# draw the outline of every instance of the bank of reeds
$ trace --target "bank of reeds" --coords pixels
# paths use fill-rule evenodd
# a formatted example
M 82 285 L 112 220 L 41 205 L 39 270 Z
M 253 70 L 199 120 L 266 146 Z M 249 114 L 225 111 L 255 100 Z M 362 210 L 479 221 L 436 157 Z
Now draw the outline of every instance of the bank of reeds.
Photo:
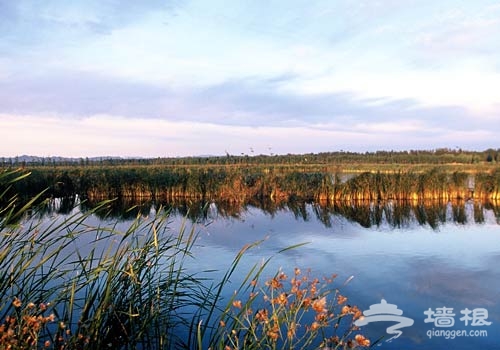
M 227 202 L 248 202 L 252 200 L 268 200 L 278 201 L 298 199 L 331 202 L 342 200 L 424 200 L 433 199 L 442 200 L 465 199 L 471 198 L 483 200 L 491 200 L 500 199 L 500 169 L 475 173 L 455 171 L 451 172 L 441 167 L 432 168 L 419 172 L 406 171 L 384 172 L 379 171 L 359 173 L 345 181 L 341 180 L 341 174 L 328 171 L 299 171 L 292 168 L 254 167 L 181 167 L 177 168 L 152 166 L 134 167 L 108 167 L 36 168 L 30 176 L 15 184 L 15 192 L 32 196 L 46 189 L 46 196 L 63 197 L 78 195 L 94 200 L 121 198 L 164 200 L 182 199 Z
M 430 171 L 418 174 L 414 173 L 404 173 L 384 174 L 379 172 L 375 173 L 363 173 L 347 181 L 345 185 L 340 188 L 340 193 L 335 194 L 335 198 L 351 200 L 366 200 L 375 201 L 395 199 L 393 200 L 401 200 L 436 199 L 440 200 L 463 199 L 469 198 L 472 194 L 467 186 L 468 174 L 456 173 L 448 174 L 436 168 Z
M 281 273 L 261 286 L 266 264 L 257 264 L 244 275 L 243 282 L 234 297 L 223 301 L 223 293 L 236 273 L 240 273 L 237 268 L 246 251 L 259 243 L 244 247 L 237 255 L 220 281 L 207 280 L 207 274 L 189 271 L 184 263 L 193 258 L 192 252 L 196 239 L 196 231 L 183 226 L 178 233 L 168 229 L 168 214 L 159 214 L 149 218 L 138 215 L 125 230 L 119 230 L 116 224 L 93 227 L 91 217 L 98 212 L 107 210 L 109 202 L 105 202 L 84 213 L 76 211 L 65 218 L 56 217 L 50 221 L 37 221 L 24 216 L 29 208 L 32 215 L 37 208 L 32 206 L 36 199 L 19 208 L 18 199 L 12 191 L 12 186 L 24 176 L 15 171 L 0 173 L 0 286 L 0 349 L 107 349 L 255 349 L 264 344 L 269 349 L 292 348 L 292 344 L 327 345 L 339 349 L 369 346 L 369 341 L 359 334 L 352 322 L 359 310 L 349 307 L 336 311 L 343 303 L 333 288 L 320 289 L 319 281 L 306 276 L 304 280 L 297 271 L 289 287 L 294 296 L 284 298 L 286 277 Z M 337 324 L 345 320 L 339 334 Z M 258 313 L 251 316 L 251 307 Z M 311 313 L 312 318 L 306 318 L 306 313 Z M 256 296 L 264 298 L 259 303 Z

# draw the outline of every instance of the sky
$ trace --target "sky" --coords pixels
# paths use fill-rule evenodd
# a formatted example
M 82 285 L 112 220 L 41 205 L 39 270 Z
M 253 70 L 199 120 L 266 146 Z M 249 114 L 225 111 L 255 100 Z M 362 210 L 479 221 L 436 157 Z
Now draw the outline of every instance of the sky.
M 9 157 L 20 155 L 80 157 L 109 156 L 134 157 L 164 157 L 210 155 L 313 153 L 343 150 L 361 152 L 369 151 L 449 148 L 475 150 L 500 147 L 500 1 L 418 0 L 265 0 L 143 0 L 0 0 L 0 156 Z

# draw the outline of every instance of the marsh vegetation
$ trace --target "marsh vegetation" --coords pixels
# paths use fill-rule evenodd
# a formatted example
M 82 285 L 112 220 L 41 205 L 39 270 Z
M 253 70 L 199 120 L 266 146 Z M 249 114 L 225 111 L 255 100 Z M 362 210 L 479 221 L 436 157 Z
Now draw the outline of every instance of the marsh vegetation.
M 432 167 L 422 171 L 400 170 L 392 172 L 375 171 L 356 173 L 332 172 L 328 170 L 297 170 L 293 168 L 265 167 L 188 167 L 134 166 L 60 167 L 24 168 L 23 172 L 31 172 L 30 176 L 15 184 L 13 190 L 25 196 L 33 196 L 43 191 L 47 197 L 69 197 L 77 195 L 94 200 L 125 198 L 164 200 L 187 199 L 222 202 L 277 201 L 297 199 L 332 203 L 336 201 L 365 200 L 375 201 L 386 200 L 450 200 L 463 199 L 496 200 L 500 199 L 500 168 L 493 168 L 487 171 L 466 172 L 462 171 L 450 171 L 437 167 Z
M 121 349 L 255 349 L 259 348 L 284 349 L 329 346 L 340 349 L 369 346 L 370 341 L 361 335 L 353 323 L 360 315 L 359 309 L 345 304 L 348 298 L 341 296 L 332 278 L 325 284 L 308 273 L 302 276 L 298 268 L 290 280 L 282 270 L 271 276 L 265 268 L 271 257 L 243 272 L 238 267 L 245 254 L 262 242 L 245 245 L 228 264 L 227 269 L 220 280 L 214 279 L 209 271 L 190 272 L 184 264 L 195 257 L 192 252 L 197 240 L 197 232 L 183 225 L 179 231 L 172 231 L 168 226 L 168 211 L 159 210 L 157 215 L 145 218 L 139 213 L 125 230 L 119 230 L 115 224 L 93 226 L 89 221 L 90 217 L 108 212 L 110 202 L 104 201 L 85 212 L 69 213 L 64 217 L 55 216 L 52 220 L 36 220 L 37 211 L 45 206 L 35 206 L 38 196 L 19 207 L 19 198 L 12 187 L 28 177 L 17 170 L 0 173 L 0 191 L 0 349 L 101 349 L 106 348 Z M 231 298 L 225 300 L 222 294 L 236 274 L 242 274 L 241 283 Z M 276 254 L 297 248 L 301 245 L 284 248 Z M 292 294 L 288 297 L 284 288 L 290 288 Z
M 346 305 L 336 280 L 329 275 L 335 271 L 320 271 L 318 277 L 328 275 L 324 281 L 299 270 L 269 272 L 266 268 L 270 259 L 249 265 L 242 271 L 239 267 L 246 254 L 261 243 L 246 244 L 226 266 L 227 271 L 214 277 L 212 271 L 186 269 L 196 257 L 194 253 L 199 234 L 188 222 L 210 224 L 214 209 L 218 217 L 239 218 L 254 207 L 274 218 L 284 207 L 296 218 L 308 220 L 312 214 L 326 227 L 334 227 L 341 217 L 366 228 L 388 224 L 394 228 L 407 227 L 413 221 L 436 228 L 450 220 L 458 224 L 486 222 L 485 211 L 499 222 L 500 172 L 495 157 L 482 161 L 474 155 L 453 152 L 419 163 L 426 156 L 416 152 L 405 164 L 393 163 L 401 154 L 392 153 L 373 155 L 373 159 L 354 154 L 263 157 L 233 157 L 162 160 L 139 160 L 36 164 L 4 164 L 0 179 L 0 346 L 16 348 L 98 349 L 103 348 L 210 348 L 214 349 L 287 348 L 309 346 L 328 346 L 332 348 L 362 347 L 371 344 L 352 324 L 361 313 L 352 304 Z M 172 230 L 169 219 L 173 214 L 184 217 L 185 223 L 177 230 Z M 279 254 L 302 247 L 293 245 L 274 253 Z M 228 295 L 227 287 L 237 292 Z M 242 281 L 236 287 L 232 280 Z M 364 163 L 355 163 L 361 157 Z

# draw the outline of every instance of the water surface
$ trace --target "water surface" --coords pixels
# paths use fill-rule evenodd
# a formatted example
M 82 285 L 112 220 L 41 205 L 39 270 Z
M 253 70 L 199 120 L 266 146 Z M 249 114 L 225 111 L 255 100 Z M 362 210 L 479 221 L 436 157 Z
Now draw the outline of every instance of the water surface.
M 403 333 L 399 338 L 379 343 L 381 349 L 437 349 L 448 346 L 454 349 L 470 349 L 474 348 L 493 349 L 500 344 L 500 304 L 500 228 L 493 210 L 478 207 L 469 202 L 460 209 L 465 216 L 458 221 L 451 204 L 445 204 L 442 209 L 446 219 L 437 226 L 426 223 L 421 225 L 412 216 L 401 225 L 390 224 L 385 216 L 376 224 L 366 227 L 343 216 L 332 214 L 327 227 L 313 204 L 306 205 L 302 217 L 285 208 L 270 215 L 255 207 L 248 207 L 236 218 L 219 217 L 212 211 L 208 225 L 200 225 L 200 247 L 196 247 L 195 256 L 200 267 L 223 270 L 238 250 L 246 243 L 265 238 L 265 242 L 250 252 L 244 262 L 249 266 L 287 246 L 308 241 L 307 245 L 274 257 L 270 270 L 281 267 L 291 273 L 294 267 L 310 268 L 320 276 L 337 272 L 339 284 L 351 276 L 355 276 L 348 285 L 340 289 L 349 297 L 349 301 L 364 310 L 384 299 L 389 303 L 395 304 L 403 311 L 403 315 L 414 320 L 413 326 L 402 329 Z M 425 323 L 426 316 L 424 310 L 442 308 L 453 308 L 455 325 L 451 327 L 438 327 L 432 322 Z M 460 311 L 467 309 L 472 310 L 481 308 L 487 310 L 489 326 L 472 326 L 459 319 L 464 316 Z M 373 340 L 383 336 L 387 339 L 386 328 L 394 323 L 388 322 L 366 324 L 361 330 Z M 487 337 L 453 337 L 453 330 L 463 330 L 468 333 L 477 330 L 487 330 Z M 474 210 L 482 210 L 480 224 L 475 219 Z M 443 331 L 443 336 L 434 336 L 437 331 Z
M 237 209 L 212 203 L 179 206 L 171 210 L 169 225 L 173 231 L 185 224 L 186 215 L 199 234 L 198 243 L 193 251 L 195 258 L 186 266 L 194 272 L 214 269 L 224 273 L 236 254 L 245 244 L 264 239 L 260 245 L 248 252 L 239 267 L 242 274 L 236 274 L 225 292 L 229 295 L 240 283 L 243 275 L 254 264 L 274 255 L 268 268 L 268 276 L 272 276 L 280 267 L 290 275 L 295 267 L 305 270 L 311 268 L 313 274 L 320 277 L 338 273 L 338 286 L 351 304 L 365 310 L 383 299 L 401 309 L 404 316 L 414 320 L 414 325 L 401 329 L 402 335 L 390 341 L 386 329 L 395 323 L 388 321 L 370 323 L 362 327 L 362 333 L 374 340 L 384 337 L 378 344 L 379 349 L 440 349 L 446 347 L 457 349 L 494 349 L 500 346 L 500 229 L 497 207 L 470 202 L 423 205 L 401 205 L 396 203 L 374 204 L 347 204 L 325 207 L 312 203 L 290 203 L 278 206 L 260 207 L 248 204 Z M 127 214 L 117 209 L 114 218 L 91 217 L 95 224 L 108 224 L 119 219 L 118 229 L 127 227 L 140 209 L 144 215 L 155 215 L 158 206 L 146 204 Z M 425 322 L 427 317 L 424 312 L 430 310 L 435 312 L 444 307 L 454 313 L 452 327 L 443 327 L 437 322 Z M 466 309 L 479 313 L 487 310 L 488 316 L 482 320 L 492 324 L 474 326 L 461 320 L 461 311 Z M 470 332 L 475 330 L 486 331 L 487 336 L 456 336 L 456 331 Z M 278 250 L 301 243 L 308 244 L 277 255 Z M 57 215 L 63 216 L 81 209 L 77 208 Z M 60 203 L 51 209 L 55 214 L 59 209 Z M 341 286 L 345 279 L 352 279 L 346 286 Z M 221 277 L 216 273 L 211 273 L 212 278 Z

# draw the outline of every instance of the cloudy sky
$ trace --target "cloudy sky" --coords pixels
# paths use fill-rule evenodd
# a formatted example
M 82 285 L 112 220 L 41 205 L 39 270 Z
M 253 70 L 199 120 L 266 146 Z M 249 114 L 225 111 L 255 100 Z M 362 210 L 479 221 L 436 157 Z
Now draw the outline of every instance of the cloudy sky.
M 345 150 L 359 151 L 449 148 L 480 150 L 499 147 L 500 113 L 500 2 L 481 0 L 328 0 L 322 1 L 300 0 L 157 0 L 147 1 L 125 0 L 0 0 L 0 156 L 32 155 L 85 157 L 102 155 L 156 157 L 160 156 L 300 153 Z

